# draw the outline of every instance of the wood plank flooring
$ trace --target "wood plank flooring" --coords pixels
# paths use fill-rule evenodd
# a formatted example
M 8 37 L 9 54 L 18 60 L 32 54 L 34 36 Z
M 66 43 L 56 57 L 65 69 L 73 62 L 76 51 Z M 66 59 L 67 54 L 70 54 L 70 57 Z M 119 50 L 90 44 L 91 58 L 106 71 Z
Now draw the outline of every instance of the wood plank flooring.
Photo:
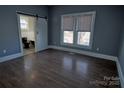
M 37 53 L 26 55 L 26 56 L 11 60 L 6 62 L 0 63 L 0 87 L 17 88 L 43 88 L 65 88 L 63 87 L 70 88 L 83 88 L 108 87 L 120 87 L 119 81 L 120 80 L 112 81 L 109 79 L 112 78 L 118 77 L 117 69 L 116 67 L 116 63 L 112 61 L 100 59 L 83 55 L 72 53 L 57 50 L 49 49 L 38 53 Z

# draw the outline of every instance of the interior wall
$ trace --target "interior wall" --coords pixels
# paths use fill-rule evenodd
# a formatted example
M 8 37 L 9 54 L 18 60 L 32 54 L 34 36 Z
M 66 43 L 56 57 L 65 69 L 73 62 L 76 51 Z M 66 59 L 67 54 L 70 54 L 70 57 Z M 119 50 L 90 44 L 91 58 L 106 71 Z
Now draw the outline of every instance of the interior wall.
M 77 49 L 91 51 L 100 53 L 108 55 L 117 56 L 118 52 L 119 37 L 121 29 L 121 23 L 122 13 L 120 8 L 122 7 L 118 6 L 87 6 L 84 5 L 80 6 L 49 6 L 48 10 L 49 22 L 49 45 L 62 46 L 61 44 L 60 45 L 60 40 L 61 22 L 61 15 L 66 14 L 75 13 L 79 13 L 92 11 L 96 11 L 96 15 L 94 31 L 93 42 L 92 48 L 91 50 L 87 49 L 79 48 L 74 48 Z M 98 48 L 99 48 L 99 51 L 95 50 Z M 63 46 L 64 47 L 70 47 L 68 46 Z
M 119 46 L 121 46 L 119 48 L 118 57 L 122 71 L 122 72 L 124 76 L 124 18 L 123 16 L 122 22 L 123 20 L 122 30 L 121 31 L 120 42 Z M 124 14 L 122 15 L 124 16 Z
M 18 25 L 16 11 L 20 11 L 28 13 L 38 14 L 40 16 L 46 16 L 48 15 L 47 6 L 28 6 L 30 5 L 24 6 L 13 6 L 9 5 L 11 6 L 0 6 L 0 57 L 6 56 L 18 53 L 20 53 L 21 49 L 20 48 L 19 36 Z M 3 52 L 4 48 L 6 51 L 6 53 Z
M 1 14 L 0 21 L 0 57 L 1 57 L 17 53 L 21 52 L 20 51 L 19 35 L 18 28 L 17 18 L 16 11 L 20 11 L 30 13 L 37 14 L 41 16 L 49 16 L 48 25 L 48 33 L 49 33 L 48 37 L 49 41 L 49 45 L 52 45 L 61 46 L 60 43 L 61 19 L 61 15 L 66 14 L 73 13 L 77 13 L 91 11 L 96 11 L 96 18 L 94 32 L 93 45 L 91 50 L 86 50 L 89 51 L 98 52 L 103 54 L 114 55 L 112 56 L 117 56 L 118 52 L 118 47 L 119 37 L 121 29 L 121 19 L 123 15 L 122 14 L 120 10 L 120 6 L 85 6 L 81 5 L 83 6 L 48 6 L 50 7 L 44 6 L 0 6 L 0 16 Z M 6 54 L 3 53 L 4 48 L 5 49 L 7 50 Z M 80 48 L 74 48 L 76 49 L 85 50 L 87 49 Z M 96 50 L 97 46 L 101 50 L 97 51 Z

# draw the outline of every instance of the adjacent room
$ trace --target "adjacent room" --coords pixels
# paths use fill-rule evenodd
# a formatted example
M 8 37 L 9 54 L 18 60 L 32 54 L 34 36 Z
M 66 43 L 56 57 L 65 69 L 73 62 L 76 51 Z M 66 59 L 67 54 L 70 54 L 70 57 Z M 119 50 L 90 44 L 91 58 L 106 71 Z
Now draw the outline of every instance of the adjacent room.
M 0 54 L 0 87 L 3 88 L 7 87 L 8 88 L 123 88 L 124 86 L 124 25 L 124 16 L 123 9 L 124 11 L 124 6 L 114 5 L 105 5 L 107 6 L 99 5 L 22 5 L 8 5 L 10 6 L 4 5 L 0 7 Z
M 19 15 L 20 23 L 19 21 L 20 25 L 19 23 L 21 34 L 22 43 L 23 45 L 22 44 L 24 55 L 26 55 L 32 53 L 36 52 L 35 51 L 35 25 L 36 21 L 35 23 L 36 19 L 37 18 L 33 18 L 32 16 Z

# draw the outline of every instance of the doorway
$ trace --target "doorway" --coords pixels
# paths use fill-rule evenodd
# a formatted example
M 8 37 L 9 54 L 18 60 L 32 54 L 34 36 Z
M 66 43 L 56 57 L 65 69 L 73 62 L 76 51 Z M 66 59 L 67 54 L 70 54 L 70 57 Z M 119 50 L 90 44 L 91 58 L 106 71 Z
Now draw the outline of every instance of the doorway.
M 47 34 L 48 36 L 47 25 L 47 21 L 46 17 L 41 17 L 27 14 L 23 14 L 17 13 L 18 23 L 19 34 L 20 42 L 21 54 L 23 55 L 27 55 L 31 53 L 38 52 L 44 50 L 48 48 L 48 38 Z
M 23 55 L 27 55 L 31 53 L 34 53 L 36 50 L 36 42 L 35 44 L 36 40 L 36 36 L 35 38 L 36 34 L 35 36 L 36 32 L 36 17 L 26 15 L 18 14 L 19 24 L 20 32 L 21 44 Z

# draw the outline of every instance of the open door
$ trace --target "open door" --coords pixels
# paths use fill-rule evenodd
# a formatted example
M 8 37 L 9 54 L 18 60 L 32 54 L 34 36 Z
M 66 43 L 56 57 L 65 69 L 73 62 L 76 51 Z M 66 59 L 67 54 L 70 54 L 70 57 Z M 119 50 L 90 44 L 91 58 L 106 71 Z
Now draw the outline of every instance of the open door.
M 47 20 L 43 18 L 39 18 L 38 16 L 36 26 L 36 52 L 41 51 L 47 49 L 48 45 L 48 37 L 47 34 L 48 36 L 47 27 Z
M 35 38 L 36 34 L 36 27 L 35 29 L 36 21 L 36 17 L 23 14 L 17 14 L 18 22 L 19 34 L 20 42 L 20 46 L 22 55 L 27 55 L 35 52 L 36 50 L 35 44 L 36 42 L 36 38 L 35 40 L 36 36 Z

